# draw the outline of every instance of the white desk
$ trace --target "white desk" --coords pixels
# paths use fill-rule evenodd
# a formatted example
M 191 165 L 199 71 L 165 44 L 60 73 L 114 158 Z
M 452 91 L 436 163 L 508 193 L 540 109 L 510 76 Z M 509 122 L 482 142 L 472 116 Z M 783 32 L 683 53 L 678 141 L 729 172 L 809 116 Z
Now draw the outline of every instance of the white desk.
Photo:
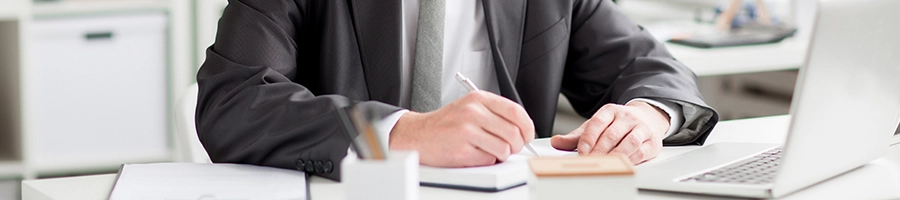
M 885 199 L 900 198 L 900 162 L 900 145 L 893 145 L 889 154 L 862 167 L 788 196 L 782 199 Z M 22 195 L 24 199 L 105 199 L 109 193 L 116 174 L 101 175 L 22 181 Z M 788 116 L 769 117 L 720 122 L 708 140 L 708 143 L 732 141 L 737 142 L 751 142 L 782 143 L 789 120 Z M 483 199 L 487 200 L 508 199 L 527 199 L 528 193 L 527 187 L 519 187 L 496 193 L 475 192 L 425 187 L 420 188 L 421 199 Z M 311 180 L 310 188 L 313 199 L 343 199 L 344 188 L 342 184 L 314 176 Z M 649 191 L 640 191 L 639 199 L 723 199 L 719 197 Z M 647 166 L 697 148 L 695 145 L 685 147 L 666 147 L 658 158 L 637 167 L 639 174 L 642 166 Z M 548 140 L 537 140 L 534 145 L 548 145 Z
M 739 74 L 798 69 L 803 65 L 806 57 L 808 46 L 808 41 L 796 38 L 789 38 L 779 43 L 754 45 L 746 46 L 712 48 L 708 49 L 698 48 L 670 43 L 664 43 L 674 58 L 680 61 L 693 71 L 698 76 L 707 76 Z
M 666 43 L 667 48 L 674 57 L 690 68 L 699 76 L 710 76 L 775 71 L 793 69 L 798 69 L 804 62 L 809 37 L 798 33 L 795 37 L 789 38 L 779 43 L 732 47 L 704 49 L 675 44 Z M 710 27 L 706 24 L 698 25 L 695 21 L 694 17 L 698 9 L 710 9 L 707 3 L 700 3 L 705 6 L 692 5 L 685 0 L 675 1 L 663 1 L 659 0 L 651 1 L 644 0 L 636 1 L 621 1 L 617 3 L 622 11 L 628 15 L 632 20 L 641 25 L 660 39 L 666 40 L 674 33 Z M 772 3 L 776 10 L 787 10 L 792 8 L 788 1 L 777 1 L 789 3 Z M 772 14 L 780 15 L 789 14 L 776 12 Z M 803 29 L 799 32 L 808 32 Z M 805 25 L 799 28 L 807 28 Z M 712 2 L 705 0 L 701 2 Z

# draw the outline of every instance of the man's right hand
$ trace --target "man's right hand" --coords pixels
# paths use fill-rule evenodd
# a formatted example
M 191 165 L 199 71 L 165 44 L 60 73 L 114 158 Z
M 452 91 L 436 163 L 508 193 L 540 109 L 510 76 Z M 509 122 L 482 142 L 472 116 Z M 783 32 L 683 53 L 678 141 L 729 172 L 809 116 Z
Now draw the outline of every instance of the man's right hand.
M 489 92 L 479 91 L 473 91 L 461 98 L 435 111 L 424 113 L 409 112 L 402 115 L 391 131 L 389 149 L 398 150 L 418 150 L 420 157 L 420 164 L 439 167 L 466 167 L 491 165 L 499 161 L 504 161 L 512 154 L 519 152 L 526 142 L 531 142 L 534 138 L 534 127 L 533 122 L 522 106 L 506 98 Z

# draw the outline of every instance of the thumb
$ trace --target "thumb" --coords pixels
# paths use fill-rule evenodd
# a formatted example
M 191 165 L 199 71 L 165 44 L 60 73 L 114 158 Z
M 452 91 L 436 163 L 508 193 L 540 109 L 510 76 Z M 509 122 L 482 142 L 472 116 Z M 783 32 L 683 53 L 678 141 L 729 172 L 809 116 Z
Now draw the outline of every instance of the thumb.
M 551 146 L 556 149 L 561 150 L 572 151 L 576 149 L 581 135 L 583 131 L 583 125 L 577 129 L 565 135 L 554 135 L 550 140 Z

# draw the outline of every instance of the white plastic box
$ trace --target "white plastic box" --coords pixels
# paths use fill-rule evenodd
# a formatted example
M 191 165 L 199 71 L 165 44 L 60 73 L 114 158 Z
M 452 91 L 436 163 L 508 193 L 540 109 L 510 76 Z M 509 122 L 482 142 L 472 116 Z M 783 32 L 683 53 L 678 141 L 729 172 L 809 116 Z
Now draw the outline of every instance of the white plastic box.
M 354 156 L 348 155 L 342 162 L 342 181 L 346 186 L 346 194 L 345 199 L 350 200 L 415 200 L 419 199 L 419 154 L 415 151 L 391 151 L 386 160 L 368 160 L 358 159 Z

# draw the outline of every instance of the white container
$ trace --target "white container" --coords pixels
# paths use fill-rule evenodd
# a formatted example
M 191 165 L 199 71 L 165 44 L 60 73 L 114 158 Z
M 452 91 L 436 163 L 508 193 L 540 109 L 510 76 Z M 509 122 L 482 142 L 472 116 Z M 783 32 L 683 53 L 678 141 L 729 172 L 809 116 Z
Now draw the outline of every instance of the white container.
M 608 155 L 606 156 L 582 156 L 560 157 L 537 157 L 529 159 L 529 166 L 531 170 L 527 184 L 529 188 L 529 197 L 533 200 L 578 199 L 635 199 L 637 195 L 637 189 L 635 183 L 633 166 L 626 158 L 616 155 Z
M 419 157 L 417 151 L 391 151 L 386 160 L 364 160 L 349 156 L 342 161 L 342 181 L 346 186 L 345 200 L 415 200 L 419 199 Z

